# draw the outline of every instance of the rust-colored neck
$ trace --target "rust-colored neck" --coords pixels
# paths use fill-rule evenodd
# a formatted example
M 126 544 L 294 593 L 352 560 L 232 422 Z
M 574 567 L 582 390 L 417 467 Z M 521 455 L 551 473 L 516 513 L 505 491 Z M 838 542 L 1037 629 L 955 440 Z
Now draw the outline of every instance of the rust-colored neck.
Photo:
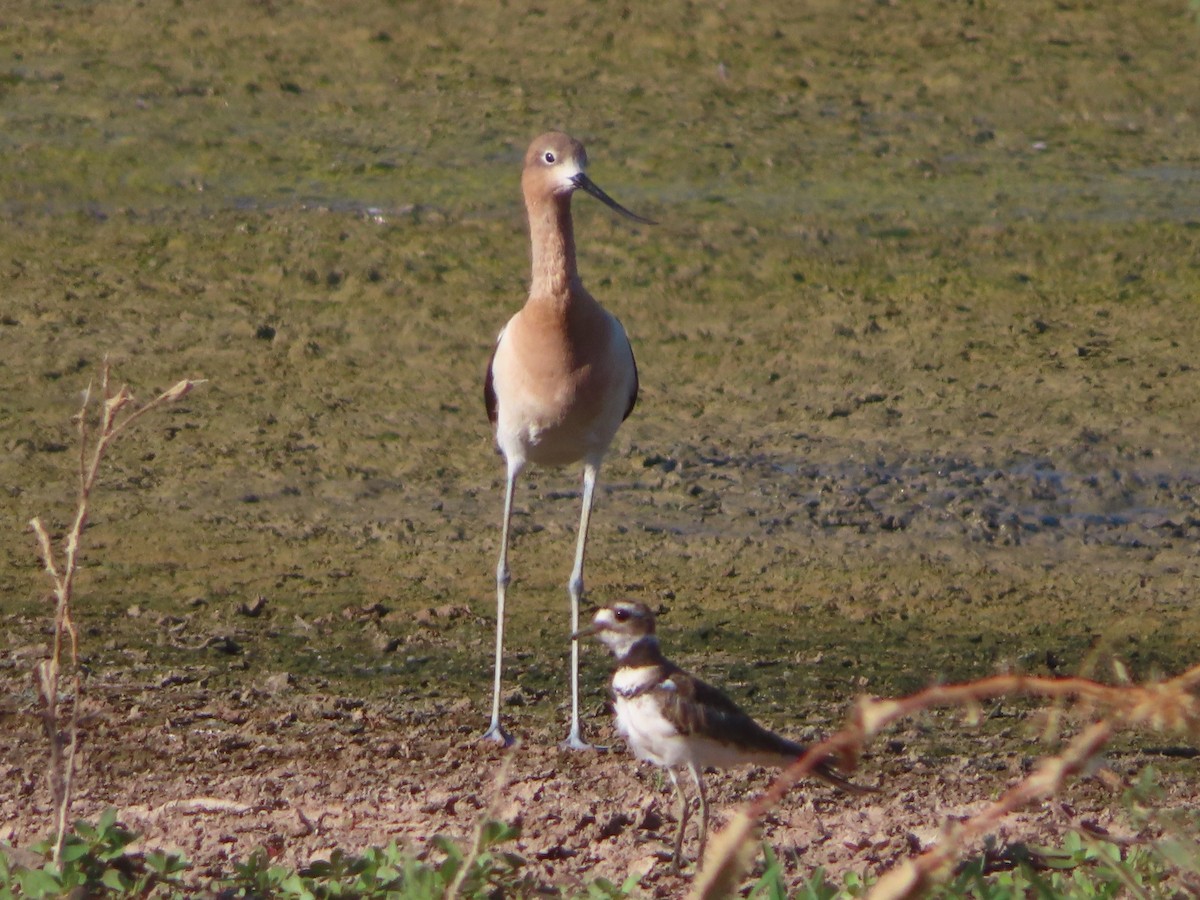
M 532 251 L 532 275 L 530 298 L 554 299 L 565 302 L 581 288 L 576 265 L 576 255 L 569 195 L 553 195 L 533 201 L 527 199 Z

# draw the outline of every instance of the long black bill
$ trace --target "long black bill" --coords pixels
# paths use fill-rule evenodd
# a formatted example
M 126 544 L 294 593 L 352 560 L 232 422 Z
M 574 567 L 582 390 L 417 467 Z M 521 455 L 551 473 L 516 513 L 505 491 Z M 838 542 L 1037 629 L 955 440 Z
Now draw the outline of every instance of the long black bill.
M 585 173 L 581 172 L 574 176 L 572 180 L 575 185 L 595 197 L 615 211 L 635 221 L 653 225 L 658 223 L 652 220 L 638 215 L 620 205 L 589 179 Z

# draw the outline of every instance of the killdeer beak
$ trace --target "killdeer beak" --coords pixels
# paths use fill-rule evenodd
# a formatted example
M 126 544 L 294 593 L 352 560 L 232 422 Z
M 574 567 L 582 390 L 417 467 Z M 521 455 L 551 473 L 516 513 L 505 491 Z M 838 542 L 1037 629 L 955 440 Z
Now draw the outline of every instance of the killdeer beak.
M 595 624 L 591 624 L 575 632 L 570 636 L 572 641 L 576 641 L 582 638 L 594 635 L 600 631 L 601 627 Z
M 621 206 L 594 183 L 588 177 L 584 172 L 579 172 L 571 178 L 571 182 L 578 188 L 580 188 L 595 197 L 615 211 L 635 221 L 645 224 L 658 224 L 652 220 L 638 215 Z

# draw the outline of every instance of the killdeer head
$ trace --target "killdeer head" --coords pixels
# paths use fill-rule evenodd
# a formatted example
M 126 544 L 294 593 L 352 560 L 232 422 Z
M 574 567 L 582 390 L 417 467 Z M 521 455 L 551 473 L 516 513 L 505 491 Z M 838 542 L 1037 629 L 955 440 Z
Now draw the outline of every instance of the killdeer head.
M 626 659 L 636 646 L 645 642 L 657 644 L 655 633 L 655 615 L 646 604 L 635 601 L 618 601 L 610 605 L 600 608 L 596 613 L 591 624 L 570 636 L 575 640 L 588 636 L 594 636 L 608 647 L 619 661 Z

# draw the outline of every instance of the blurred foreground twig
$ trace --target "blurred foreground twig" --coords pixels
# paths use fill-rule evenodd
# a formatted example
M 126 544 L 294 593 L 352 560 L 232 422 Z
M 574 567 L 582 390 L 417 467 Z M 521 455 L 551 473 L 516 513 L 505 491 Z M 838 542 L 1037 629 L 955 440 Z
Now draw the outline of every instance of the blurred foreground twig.
M 990 828 L 1008 814 L 1033 801 L 1056 795 L 1068 778 L 1084 769 L 1122 726 L 1181 733 L 1200 739 L 1200 664 L 1176 677 L 1143 685 L 1107 685 L 1085 678 L 1048 678 L 1005 674 L 964 684 L 935 686 L 901 699 L 861 698 L 844 729 L 815 746 L 782 773 L 764 794 L 736 816 L 711 844 L 690 897 L 705 900 L 731 895 L 750 858 L 748 853 L 758 823 L 792 787 L 832 754 L 851 768 L 867 742 L 898 720 L 935 707 L 957 706 L 975 710 L 985 700 L 1006 696 L 1029 696 L 1076 701 L 1076 712 L 1094 719 L 1056 756 L 1044 758 L 1033 772 L 983 811 L 948 831 L 938 845 L 884 875 L 868 895 L 873 900 L 898 900 L 919 895 L 961 853 L 966 842 Z M 1124 681 L 1124 669 L 1118 665 L 1118 673 Z

